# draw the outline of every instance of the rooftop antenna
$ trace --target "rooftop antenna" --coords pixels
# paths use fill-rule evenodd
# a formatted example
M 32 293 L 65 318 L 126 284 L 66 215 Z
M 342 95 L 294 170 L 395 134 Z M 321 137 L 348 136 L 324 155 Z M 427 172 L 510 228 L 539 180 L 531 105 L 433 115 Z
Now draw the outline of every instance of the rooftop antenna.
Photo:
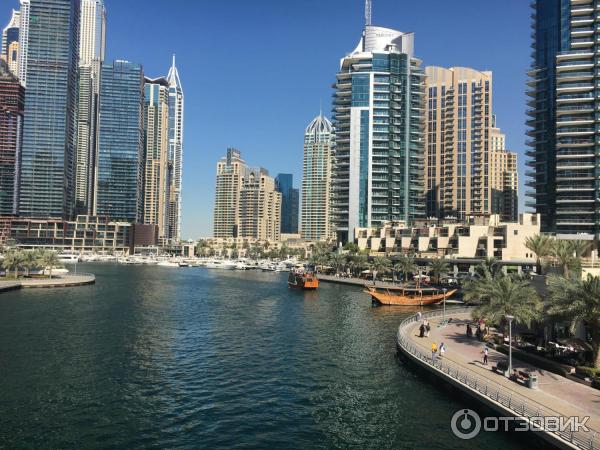
M 366 26 L 371 26 L 372 24 L 372 0 L 365 0 L 365 18 Z

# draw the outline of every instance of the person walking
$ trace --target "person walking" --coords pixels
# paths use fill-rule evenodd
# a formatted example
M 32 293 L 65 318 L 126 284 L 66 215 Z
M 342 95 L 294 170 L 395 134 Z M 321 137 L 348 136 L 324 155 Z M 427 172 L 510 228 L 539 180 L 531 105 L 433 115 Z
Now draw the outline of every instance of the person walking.
M 429 323 L 426 319 L 425 322 L 425 337 L 429 337 L 429 335 L 431 328 Z
M 446 350 L 445 346 L 446 345 L 442 342 L 439 347 L 439 357 L 441 358 L 443 357 Z
M 488 358 L 489 350 L 487 346 L 488 345 L 485 345 L 483 351 L 483 363 L 484 365 L 488 365 Z
M 423 338 L 425 334 L 425 326 L 422 322 L 419 328 L 419 337 Z
M 435 361 L 436 359 L 437 349 L 438 351 L 437 345 L 434 343 L 433 342 L 431 346 L 432 356 L 432 361 Z
M 419 322 L 420 322 L 422 318 L 422 314 L 421 311 L 418 311 L 416 315 L 416 321 Z

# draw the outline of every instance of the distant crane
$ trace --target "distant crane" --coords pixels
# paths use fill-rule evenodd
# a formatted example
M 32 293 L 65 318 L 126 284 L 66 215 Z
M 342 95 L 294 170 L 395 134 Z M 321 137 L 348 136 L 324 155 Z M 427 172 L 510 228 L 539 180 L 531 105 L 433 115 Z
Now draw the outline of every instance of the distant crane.
M 372 0 L 365 0 L 365 18 L 366 26 L 371 26 L 372 24 Z

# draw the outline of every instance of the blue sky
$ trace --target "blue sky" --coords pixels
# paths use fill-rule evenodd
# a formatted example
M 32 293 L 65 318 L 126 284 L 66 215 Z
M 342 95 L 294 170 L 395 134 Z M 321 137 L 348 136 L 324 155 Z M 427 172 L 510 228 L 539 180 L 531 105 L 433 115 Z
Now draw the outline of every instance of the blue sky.
M 176 53 L 186 99 L 184 174 L 183 238 L 194 238 L 211 235 L 216 162 L 230 146 L 239 148 L 248 164 L 265 166 L 273 176 L 281 172 L 294 174 L 296 186 L 301 182 L 303 129 L 319 111 L 320 101 L 327 113 L 330 109 L 332 86 L 341 58 L 356 47 L 364 22 L 364 0 L 358 0 L 142 0 L 105 0 L 108 14 L 107 55 L 108 59 L 125 59 L 143 64 L 147 75 L 152 77 L 168 73 L 172 53 Z M 415 53 L 426 65 L 465 66 L 494 72 L 493 108 L 500 126 L 507 135 L 507 147 L 520 154 L 521 204 L 524 198 L 525 86 L 526 72 L 530 63 L 530 8 L 527 0 L 418 0 L 373 0 L 373 24 L 415 33 Z M 18 0 L 2 0 L 0 4 L 0 25 L 8 21 L 11 8 L 18 8 Z

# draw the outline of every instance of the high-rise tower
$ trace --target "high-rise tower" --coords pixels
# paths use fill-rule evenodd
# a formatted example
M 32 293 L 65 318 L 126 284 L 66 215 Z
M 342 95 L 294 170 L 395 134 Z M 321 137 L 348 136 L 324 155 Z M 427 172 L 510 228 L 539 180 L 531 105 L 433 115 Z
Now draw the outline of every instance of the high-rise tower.
M 20 36 L 20 43 L 27 42 L 20 47 L 25 56 L 26 64 L 20 67 L 21 72 L 25 71 L 25 78 L 20 79 L 27 89 L 20 175 L 19 210 L 20 215 L 36 217 L 68 217 L 73 215 L 75 187 L 75 117 L 78 87 L 77 80 L 77 64 L 78 60 L 80 0 L 23 0 L 21 14 L 21 30 L 28 30 Z
M 592 0 L 572 2 L 576 11 L 574 20 L 582 19 L 574 28 L 573 53 L 563 59 L 563 67 L 557 70 L 557 54 L 569 50 L 571 38 L 569 21 L 571 17 L 569 0 L 537 0 L 532 3 L 533 12 L 532 37 L 533 58 L 528 81 L 528 135 L 532 138 L 526 142 L 530 149 L 525 153 L 529 158 L 527 165 L 532 169 L 526 173 L 528 178 L 526 185 L 531 189 L 525 194 L 533 200 L 527 202 L 527 206 L 532 207 L 536 213 L 540 214 L 542 231 L 556 231 L 558 218 L 563 225 L 566 218 L 559 218 L 557 198 L 559 190 L 557 183 L 559 176 L 557 169 L 560 160 L 568 163 L 569 154 L 575 155 L 578 160 L 587 150 L 581 146 L 586 141 L 582 137 L 580 142 L 565 135 L 557 134 L 557 119 L 564 125 L 569 125 L 567 119 L 577 117 L 585 118 L 585 116 L 593 113 L 593 105 L 586 101 L 586 96 L 592 94 L 575 86 L 570 88 L 568 83 L 570 77 L 575 85 L 580 82 L 576 76 L 583 77 L 582 83 L 592 82 L 593 72 L 591 56 L 575 53 L 594 47 L 593 14 Z M 569 193 L 576 194 L 578 190 L 568 190 L 569 184 L 573 189 L 579 184 L 569 175 L 565 178 L 566 186 L 560 190 L 562 198 L 569 198 Z M 557 75 L 567 83 L 561 90 L 557 89 Z M 565 103 L 571 100 L 578 105 L 573 108 Z M 594 196 L 593 190 L 582 195 Z M 581 170 L 574 168 L 573 176 Z M 559 108 L 562 118 L 557 118 Z M 563 99 L 557 100 L 558 92 Z M 559 147 L 562 156 L 558 158 Z M 583 72 L 590 72 L 586 76 Z
M 182 86 L 178 71 L 175 62 L 175 56 L 173 56 L 172 66 L 168 74 L 167 79 L 169 86 L 169 159 L 171 163 L 172 169 L 169 215 L 169 238 L 178 242 L 181 237 L 182 193 L 183 159 L 184 108 L 184 95 Z
M 144 79 L 142 66 L 126 61 L 115 61 L 102 67 L 100 97 L 98 163 L 97 167 L 96 214 L 131 222 L 140 222 L 142 218 L 143 201 L 144 131 L 143 113 L 144 109 Z
M 299 196 L 299 190 L 293 187 L 293 174 L 278 174 L 275 180 L 275 189 L 282 194 L 281 217 L 281 233 L 290 234 L 294 234 L 298 233 Z
M 413 56 L 414 34 L 367 25 L 356 49 L 342 60 L 335 85 L 333 115 L 336 143 L 333 167 L 331 216 L 339 241 L 354 240 L 354 228 L 375 226 L 390 220 L 410 221 L 425 215 L 423 170 L 424 148 L 424 75 L 420 60 Z
M 76 209 L 78 213 L 88 214 L 93 212 L 93 205 L 97 158 L 97 134 L 101 68 L 105 55 L 105 41 L 106 13 L 103 0 L 82 0 L 81 9 L 79 75 L 79 93 L 77 123 L 76 176 Z
M 18 172 L 22 138 L 24 106 L 24 89 L 16 76 L 9 68 L 5 61 L 0 60 L 0 215 L 16 215 L 16 202 L 18 190 Z
M 20 12 L 16 10 L 13 10 L 10 22 L 8 24 L 3 30 L 2 35 L 2 41 L 0 55 L 0 59 L 3 59 L 8 65 L 10 71 L 17 77 L 19 73 L 19 42 L 20 20 Z
M 171 181 L 171 164 L 168 157 L 168 140 L 169 112 L 168 108 L 169 94 L 169 84 L 165 78 L 152 79 L 146 78 L 145 83 L 144 128 L 145 133 L 144 190 L 144 205 L 143 224 L 158 225 L 159 240 L 163 242 L 168 239 L 170 187 Z
M 301 212 L 301 238 L 313 241 L 328 240 L 332 237 L 332 232 L 330 220 L 330 189 L 332 156 L 334 141 L 334 132 L 332 123 L 320 113 L 306 128 L 304 136 L 304 151 Z

